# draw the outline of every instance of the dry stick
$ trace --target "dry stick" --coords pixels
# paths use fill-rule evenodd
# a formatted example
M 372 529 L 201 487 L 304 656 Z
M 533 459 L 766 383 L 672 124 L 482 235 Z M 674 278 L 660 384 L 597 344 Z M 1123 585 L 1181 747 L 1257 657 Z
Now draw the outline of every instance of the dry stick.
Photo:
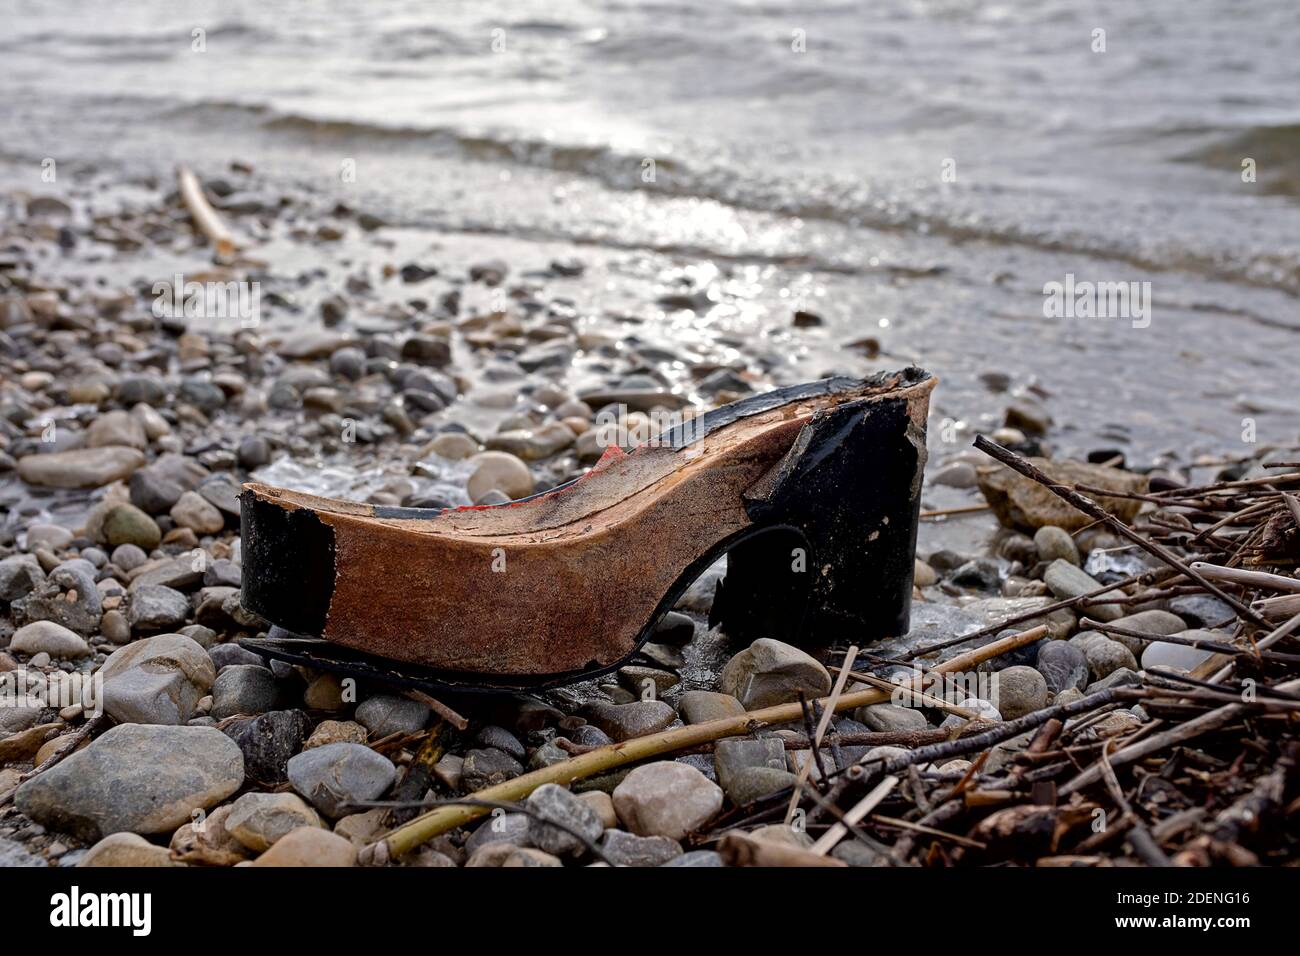
M 1220 654 L 1235 655 L 1254 655 L 1250 648 L 1240 648 L 1228 643 L 1213 640 L 1184 637 L 1178 634 L 1164 635 L 1138 631 L 1085 617 L 1080 620 L 1079 625 L 1080 630 L 1092 630 L 1104 633 L 1111 633 L 1150 643 L 1168 643 L 1213 651 Z
M 1131 829 L 1129 841 L 1137 855 L 1151 866 L 1164 867 L 1172 866 L 1171 862 L 1158 845 L 1143 821 L 1138 816 L 1126 797 L 1108 758 L 1109 740 L 1102 750 L 1100 760 L 1107 787 L 1124 816 L 1129 822 Z
M 902 819 L 883 816 L 879 814 L 871 814 L 871 822 L 883 827 L 900 829 L 947 840 L 968 848 L 978 850 L 983 850 L 987 848 L 987 844 L 982 842 Z
M 853 820 L 826 796 L 822 796 L 816 789 L 805 784 L 804 789 L 806 793 L 814 802 L 818 810 L 830 813 L 836 818 L 836 824 L 844 826 L 854 837 L 877 853 L 887 858 L 891 865 L 901 865 L 901 861 L 897 860 L 891 848 L 877 840 L 862 830 L 857 821 Z
M 1181 498 L 1201 496 L 1211 492 L 1239 488 L 1256 488 L 1293 480 L 1300 480 L 1300 472 L 1260 478 L 1228 481 L 1192 488 L 1177 488 L 1164 492 L 1155 492 L 1154 494 L 1163 498 Z
M 1107 689 L 1066 704 L 1052 706 L 1013 720 L 994 725 L 990 730 L 954 741 L 918 748 L 911 753 L 886 760 L 882 769 L 885 774 L 895 774 L 916 763 L 934 762 L 951 757 L 957 757 L 971 752 L 984 750 L 1038 726 L 1050 719 L 1082 713 L 1112 702 L 1117 696 L 1117 689 Z
M 961 717 L 968 720 L 979 719 L 979 714 L 974 711 L 954 705 L 940 698 L 884 679 L 874 675 L 853 671 L 848 674 L 855 679 L 880 689 L 898 691 L 910 697 L 913 703 L 921 703 Z M 830 665 L 827 669 L 838 672 L 843 672 L 841 668 Z
M 578 829 L 552 816 L 548 816 L 522 802 L 508 802 L 480 799 L 473 796 L 455 799 L 441 800 L 435 802 L 394 800 L 347 801 L 348 807 L 358 809 L 382 809 L 395 810 L 428 807 L 432 805 L 443 806 L 453 806 L 460 805 L 481 807 L 488 810 L 499 809 L 522 814 L 540 823 L 559 829 L 584 845 L 587 850 L 609 866 L 618 866 L 605 855 L 600 847 Z
M 970 633 L 911 650 L 901 656 L 904 661 L 910 661 L 917 657 L 996 633 L 1011 626 L 1046 616 L 1058 610 L 1069 608 L 1081 602 L 1139 582 L 1147 572 L 1143 572 L 1074 597 L 1060 600 L 1048 605 L 1021 613 Z
M 1249 588 L 1259 588 L 1283 591 L 1293 593 L 1300 593 L 1300 579 L 1270 573 L 1253 571 L 1236 568 L 1228 568 L 1203 562 L 1193 562 L 1190 567 L 1210 579 L 1243 586 Z
M 685 726 L 609 745 L 484 789 L 475 794 L 481 800 L 519 801 L 544 783 L 568 784 L 601 772 L 718 739 L 746 734 L 762 727 L 798 720 L 803 712 L 799 702 L 772 706 L 737 716 Z M 472 807 L 441 807 L 431 810 L 362 850 L 360 860 L 367 864 L 380 864 L 401 856 L 434 837 L 485 815 L 485 809 Z M 1041 627 L 1009 636 L 937 666 L 934 671 L 947 672 L 970 669 L 986 660 L 1041 639 L 1048 629 Z M 841 711 L 889 700 L 887 691 L 872 689 L 841 695 L 835 709 Z M 827 698 L 817 702 L 826 707 Z
M 982 504 L 942 509 L 923 511 L 919 512 L 919 517 L 923 519 L 940 518 L 949 516 L 982 512 L 990 510 L 989 504 Z
M 805 849 L 771 840 L 758 839 L 739 832 L 732 831 L 725 834 L 718 843 L 717 851 L 729 867 L 843 867 L 848 865 L 840 860 L 816 855 Z
M 82 741 L 93 734 L 108 721 L 106 715 L 100 714 L 86 721 L 78 730 L 71 734 L 65 742 L 39 765 L 18 777 L 20 785 L 57 764 L 76 749 Z M 7 805 L 13 798 L 18 788 L 16 786 L 0 795 L 0 807 Z
M 798 806 L 803 787 L 813 766 L 819 761 L 818 750 L 826 729 L 835 712 L 836 706 L 851 673 L 851 669 L 858 652 L 858 647 L 854 645 L 848 648 L 844 662 L 810 743 L 809 751 L 801 764 L 796 782 L 785 817 L 785 824 L 789 825 Z
M 898 777 L 890 775 L 884 778 L 861 800 L 846 813 L 843 821 L 834 823 L 811 847 L 811 852 L 824 857 L 849 833 L 849 828 L 856 825 L 888 795 L 899 782 Z
M 1144 538 L 1122 521 L 1102 508 L 1094 501 L 1057 482 L 1023 458 L 981 435 L 976 438 L 974 446 L 1023 476 L 1041 484 L 1058 497 L 1085 514 L 1102 522 L 1113 531 L 1192 579 L 1236 610 L 1246 619 L 1260 626 L 1266 626 L 1265 622 L 1246 605 L 1221 589 L 1185 563 L 1165 547 Z
M 1229 704 L 1211 711 L 1162 733 L 1125 747 L 1113 754 L 1110 761 L 1113 766 L 1125 765 L 1163 749 L 1183 742 L 1226 725 L 1250 709 L 1244 704 Z M 1063 796 L 1067 796 L 1097 782 L 1103 772 L 1096 763 L 1062 786 L 1059 792 Z M 1276 689 L 1282 691 L 1292 691 L 1300 689 L 1300 678 L 1277 685 Z
M 433 697 L 421 691 L 414 689 L 407 689 L 405 695 L 410 699 L 423 703 L 442 718 L 452 725 L 459 731 L 464 731 L 468 726 L 468 720 L 457 712 Z
M 1287 493 L 1282 493 L 1281 497 L 1286 504 L 1292 515 L 1298 528 L 1300 528 L 1300 498 L 1293 494 Z
M 1282 639 L 1300 628 L 1300 613 L 1298 613 L 1254 644 L 1256 651 L 1264 651 Z M 1211 683 L 1219 683 L 1230 675 L 1235 666 L 1235 662 L 1229 662 L 1209 679 Z
M 236 246 L 233 234 L 209 203 L 195 174 L 182 164 L 177 171 L 180 194 L 197 227 L 213 245 L 217 259 L 229 259 L 235 254 Z

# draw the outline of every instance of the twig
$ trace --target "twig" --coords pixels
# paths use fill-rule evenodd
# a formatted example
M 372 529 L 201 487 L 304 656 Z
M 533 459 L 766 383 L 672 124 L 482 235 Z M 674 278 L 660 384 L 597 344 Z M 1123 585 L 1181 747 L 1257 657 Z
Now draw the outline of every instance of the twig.
M 836 822 L 816 841 L 811 849 L 812 853 L 823 856 L 829 853 L 849 832 L 849 828 L 859 822 L 879 804 L 898 785 L 899 777 L 890 775 L 884 778 L 861 800 L 846 813 L 842 822 Z
M 1112 764 L 1119 765 L 1130 763 L 1163 749 L 1192 739 L 1226 725 L 1247 711 L 1246 704 L 1230 704 L 1218 708 L 1138 743 L 1131 744 L 1116 752 L 1111 759 Z M 1064 785 L 1059 792 L 1067 796 L 1097 782 L 1102 772 L 1095 763 Z M 1278 685 L 1276 689 L 1283 691 L 1294 691 L 1300 688 L 1300 678 Z
M 1052 493 L 1083 513 L 1103 523 L 1113 531 L 1187 576 L 1231 606 L 1246 619 L 1263 626 L 1265 622 L 1251 609 L 1194 570 L 1166 548 L 1141 536 L 1126 524 L 1085 496 L 1057 482 L 1023 458 L 981 435 L 975 439 L 974 446 L 1023 476 L 1041 484 Z
M 197 228 L 213 244 L 216 260 L 229 260 L 236 252 L 236 244 L 232 233 L 204 196 L 202 187 L 194 173 L 187 167 L 183 165 L 177 169 L 179 192 L 193 219 Z

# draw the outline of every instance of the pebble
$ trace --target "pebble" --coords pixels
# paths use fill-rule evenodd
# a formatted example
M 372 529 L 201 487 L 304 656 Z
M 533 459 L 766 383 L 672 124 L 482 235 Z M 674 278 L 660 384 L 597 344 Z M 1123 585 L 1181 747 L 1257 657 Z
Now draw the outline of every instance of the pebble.
M 1164 610 L 1152 609 L 1121 617 L 1112 622 L 1115 626 L 1148 634 L 1154 637 L 1179 633 L 1187 627 L 1183 620 L 1176 615 Z M 1112 639 L 1124 645 L 1138 658 L 1150 642 L 1120 634 L 1106 634 Z
M 231 866 L 245 861 L 250 852 L 225 829 L 225 821 L 231 809 L 231 804 L 223 804 L 205 815 L 201 821 L 202 825 L 196 828 L 193 822 L 184 824 L 173 833 L 170 843 L 170 849 L 175 859 L 184 862 L 223 866 Z
M 348 867 L 356 865 L 357 850 L 352 842 L 323 828 L 309 826 L 296 828 L 281 838 L 249 865 L 256 867 Z
M 731 695 L 709 691 L 687 691 L 679 697 L 678 706 L 683 719 L 688 724 L 696 724 L 718 719 L 738 716 L 746 712 L 739 700 Z
M 226 830 L 244 846 L 254 852 L 263 852 L 294 829 L 301 827 L 322 827 L 323 823 L 316 811 L 293 792 L 267 793 L 249 792 L 235 800 L 225 821 Z
M 67 529 L 59 525 L 44 523 L 34 523 L 28 527 L 26 535 L 26 546 L 29 551 L 34 551 L 40 548 L 47 548 L 53 551 L 60 551 L 68 546 L 74 539 L 73 533 Z
M 998 591 L 1002 582 L 1001 570 L 996 559 L 981 557 L 964 563 L 954 570 L 949 577 L 949 582 L 956 586 L 987 591 Z
M 717 781 L 731 801 L 738 805 L 744 805 L 752 800 L 753 780 L 743 772 L 757 768 L 770 769 L 786 774 L 787 762 L 784 744 L 779 738 L 773 737 L 757 738 L 728 738 L 717 741 L 714 748 L 714 764 Z
M 566 789 L 556 784 L 547 783 L 540 786 L 529 795 L 526 804 L 530 812 L 529 816 L 528 837 L 532 845 L 556 856 L 575 855 L 585 852 L 588 844 L 595 844 L 604 830 L 600 817 L 592 807 Z M 550 824 L 562 824 L 570 832 Z
M 1190 672 L 1215 654 L 1211 651 L 1177 643 L 1156 641 L 1148 645 L 1141 655 L 1141 665 L 1142 669 L 1159 668 L 1185 672 Z M 1232 637 L 1222 632 L 1199 629 L 1180 631 L 1177 636 L 1184 638 L 1229 643 Z
M 303 751 L 339 742 L 364 744 L 368 737 L 368 732 L 364 726 L 353 721 L 323 720 L 315 729 L 307 740 L 302 746 Z
M 170 509 L 169 514 L 178 526 L 189 528 L 200 534 L 216 534 L 225 527 L 225 518 L 219 509 L 200 494 L 194 491 L 185 491 Z
M 975 468 L 971 463 L 958 461 L 947 465 L 940 468 L 927 478 L 928 484 L 964 489 L 976 488 L 978 480 Z
M 1177 596 L 1166 601 L 1166 609 L 1186 622 L 1186 626 L 1209 629 L 1221 627 L 1235 619 L 1236 612 L 1223 601 L 1210 595 L 1193 594 Z
M 874 732 L 910 732 L 926 730 L 929 725 L 924 715 L 919 709 L 891 704 L 881 703 L 858 708 L 854 714 L 854 719 L 858 721 Z
M 187 597 L 175 589 L 161 585 L 147 585 L 131 590 L 127 621 L 133 631 L 148 633 L 163 631 L 171 632 L 183 625 L 190 612 L 190 605 Z
M 1066 641 L 1047 641 L 1040 646 L 1036 663 L 1036 670 L 1042 675 L 1050 692 L 1059 696 L 1063 692 L 1068 689 L 1082 690 L 1089 682 L 1089 669 L 1087 659 L 1080 649 Z
M 86 445 L 91 448 L 98 448 L 108 446 L 122 446 L 142 450 L 147 448 L 148 440 L 142 424 L 126 410 L 112 410 L 100 415 L 90 424 L 85 433 Z
M 46 573 L 33 555 L 11 555 L 0 561 L 0 601 L 11 602 L 20 599 L 33 591 L 45 581 Z
M 141 546 L 133 543 L 127 543 L 116 546 L 109 557 L 112 564 L 123 571 L 128 572 L 132 571 L 144 564 L 148 560 L 148 556 Z
M 1100 680 L 1117 670 L 1123 668 L 1136 670 L 1138 666 L 1133 653 L 1126 647 L 1118 642 L 1100 635 L 1079 635 L 1085 639 L 1081 641 L 1077 637 L 1071 641 L 1083 651 L 1088 663 L 1090 672 L 1094 680 Z
M 608 829 L 600 843 L 601 852 L 616 866 L 640 867 L 660 866 L 683 855 L 681 845 L 675 840 L 660 836 L 637 836 L 618 829 Z
M 747 711 L 797 700 L 800 690 L 810 699 L 825 696 L 831 690 L 831 679 L 825 668 L 808 654 L 790 645 L 768 638 L 760 638 L 726 664 L 719 677 L 719 691 L 735 696 Z
M 596 700 L 584 706 L 583 713 L 591 723 L 607 734 L 615 741 L 623 741 L 653 733 L 663 729 L 677 719 L 677 714 L 668 703 L 657 700 L 615 704 Z
M 620 819 L 631 832 L 640 836 L 660 836 L 679 841 L 708 822 L 722 808 L 723 790 L 694 768 L 675 761 L 657 761 L 635 767 L 615 789 L 612 796 L 614 807 Z
M 341 710 L 345 705 L 343 698 L 343 688 L 338 676 L 331 673 L 322 673 L 311 679 L 304 693 L 303 699 L 306 707 L 313 710 L 336 711 Z
M 379 807 L 364 812 L 350 814 L 337 821 L 333 829 L 335 833 L 346 838 L 360 848 L 372 842 L 388 831 L 385 822 L 389 812 L 387 808 Z
M 1127 686 L 1135 686 L 1142 683 L 1141 677 L 1133 670 L 1127 667 L 1122 667 L 1113 671 L 1104 678 L 1090 683 L 1083 693 L 1089 695 L 1113 688 Z
M 1057 560 L 1063 560 L 1072 565 L 1078 566 L 1081 561 L 1078 548 L 1069 532 L 1053 525 L 1045 525 L 1036 531 L 1033 540 L 1038 560 L 1050 563 Z
M 207 727 L 128 725 L 115 726 L 84 748 L 19 787 L 15 799 L 18 810 L 36 822 L 92 840 L 120 830 L 144 834 L 168 833 L 190 820 L 193 810 L 211 808 L 239 789 L 244 780 L 243 759 L 238 747 L 221 732 Z
M 914 585 L 921 588 L 933 586 L 938 580 L 937 572 L 928 564 L 917 557 L 914 561 Z
M 999 670 L 994 677 L 995 687 L 994 698 L 992 702 L 1005 720 L 1013 720 L 1046 707 L 1049 688 L 1043 675 L 1032 667 L 1016 665 Z
M 618 818 L 610 794 L 599 790 L 583 792 L 577 796 L 595 811 L 605 829 L 618 827 Z
M 92 566 L 85 562 L 72 561 L 56 566 L 38 586 L 20 599 L 13 601 L 11 605 L 17 621 L 28 622 L 47 620 L 56 622 L 84 636 L 90 635 L 98 631 L 103 609 L 101 594 L 94 581 Z
M 654 697 L 658 697 L 681 681 L 675 673 L 641 665 L 627 665 L 618 670 L 618 680 L 633 694 L 643 698 L 648 694 Z
M 376 800 L 385 793 L 396 777 L 396 767 L 389 759 L 360 744 L 339 742 L 305 750 L 289 760 L 287 768 L 288 779 L 295 790 L 328 817 L 342 816 L 347 812 L 346 804 L 350 802 Z
M 512 500 L 530 496 L 534 489 L 534 480 L 526 464 L 514 455 L 501 451 L 485 451 L 469 459 L 474 468 L 467 482 L 467 491 L 471 500 L 477 502 L 491 490 L 498 490 Z
M 989 721 L 998 722 L 1002 720 L 1002 715 L 991 702 L 978 698 L 968 697 L 956 704 L 961 708 L 975 713 L 978 719 Z M 940 725 L 940 729 L 949 729 L 955 727 L 966 726 L 968 719 L 955 714 L 949 714 Z
M 169 849 L 152 843 L 136 833 L 118 832 L 106 836 L 89 849 L 77 864 L 78 868 L 95 867 L 172 867 L 185 865 L 172 859 Z
M 427 722 L 431 711 L 428 705 L 408 698 L 392 695 L 378 694 L 369 697 L 356 708 L 355 719 L 369 730 L 372 737 L 377 740 L 394 733 L 410 734 L 420 731 Z
M 1059 599 L 1069 599 L 1094 591 L 1102 587 L 1101 583 L 1076 566 L 1062 559 L 1057 559 L 1050 564 L 1044 573 L 1043 579 L 1052 594 Z M 1122 604 L 1091 604 L 1088 609 L 1089 616 L 1104 622 L 1111 622 L 1123 616 L 1124 612 Z M 1101 597 L 1112 598 L 1123 598 L 1122 591 L 1105 592 Z
M 562 860 L 541 850 L 533 848 L 513 847 L 500 865 L 505 868 L 528 867 L 559 867 L 563 866 Z
M 561 422 L 552 422 L 533 429 L 523 429 L 500 432 L 488 438 L 485 444 L 491 450 L 509 453 L 525 461 L 533 461 L 547 458 L 572 445 L 576 437 L 573 431 Z
M 264 665 L 263 658 L 236 643 L 217 644 L 209 648 L 209 654 L 218 672 L 223 668 L 230 665 L 241 664 Z
M 512 734 L 504 728 L 494 725 L 486 725 L 479 732 L 475 738 L 477 743 L 484 747 L 493 747 L 508 754 L 516 760 L 522 762 L 527 758 L 527 751 L 523 744 Z
M 666 862 L 661 866 L 668 867 L 702 867 L 707 868 L 724 866 L 721 856 L 715 851 L 707 850 L 696 850 L 687 852 Z
M 520 763 L 508 754 L 497 748 L 473 748 L 465 754 L 461 770 L 461 789 L 471 793 L 516 777 L 523 773 L 524 769 Z
M 225 667 L 217 676 L 212 687 L 213 704 L 211 714 L 214 719 L 220 720 L 237 715 L 256 715 L 274 709 L 279 699 L 279 689 L 273 674 L 269 668 L 259 665 L 238 664 Z
M 441 457 L 453 460 L 461 460 L 471 457 L 479 452 L 479 444 L 468 435 L 460 432 L 445 432 L 433 440 L 428 447 L 428 451 Z
M 689 615 L 676 611 L 667 611 L 657 624 L 653 636 L 654 642 L 675 647 L 680 647 L 688 643 L 695 637 L 695 622 Z
M 193 717 L 198 701 L 209 692 L 216 677 L 215 668 L 206 651 L 191 639 L 178 634 L 163 634 L 133 642 L 113 652 L 100 670 L 104 711 L 120 723 L 167 724 L 183 724 Z
M 250 781 L 273 787 L 286 782 L 288 760 L 306 748 L 304 742 L 311 725 L 309 717 L 302 710 L 273 710 L 250 719 L 232 721 L 223 725 L 222 731 L 238 745 L 244 756 L 246 777 Z
M 247 471 L 252 471 L 270 463 L 272 454 L 270 442 L 260 435 L 248 435 L 241 439 L 236 451 L 236 457 L 241 467 Z
M 28 484 L 39 486 L 65 489 L 96 488 L 128 477 L 145 463 L 145 457 L 139 450 L 122 446 L 107 446 L 31 455 L 19 459 L 17 465 L 19 477 Z
M 82 637 L 69 629 L 52 621 L 38 621 L 19 628 L 14 634 L 9 644 L 9 650 L 30 655 L 45 653 L 52 658 L 63 659 L 78 659 L 91 654 L 91 648 Z
M 512 813 L 498 807 L 485 822 L 476 828 L 465 843 L 465 852 L 471 857 L 483 847 L 493 843 L 501 843 L 516 846 L 528 845 L 530 837 L 530 816 L 524 813 Z

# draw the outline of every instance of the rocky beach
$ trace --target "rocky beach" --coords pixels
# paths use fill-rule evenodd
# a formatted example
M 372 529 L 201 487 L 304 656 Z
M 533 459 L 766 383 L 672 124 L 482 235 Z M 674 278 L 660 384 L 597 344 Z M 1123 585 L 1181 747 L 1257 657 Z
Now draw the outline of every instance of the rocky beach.
M 1155 891 L 1248 889 L 1217 874 L 1300 870 L 1300 309 L 1300 116 L 1295 107 L 1300 9 L 1285 0 L 1151 4 L 1042 0 L 1028 8 L 966 0 L 860 4 L 718 3 L 278 0 L 16 4 L 0 37 L 0 856 L 9 908 L 39 914 L 49 893 L 147 887 L 191 941 L 211 899 L 298 917 L 361 886 L 364 904 L 320 926 L 460 917 L 462 873 L 446 910 L 417 868 L 866 868 L 910 871 L 867 889 L 881 922 L 970 908 L 983 932 L 1045 938 L 1122 912 L 1113 889 L 1147 872 Z M 924 399 L 893 420 L 902 455 L 826 485 L 795 469 L 822 433 L 790 427 L 902 369 Z M 739 418 L 736 432 L 658 463 L 572 512 L 505 506 L 585 477 L 728 404 L 828 378 L 851 380 Z M 741 532 L 813 528 L 836 562 L 812 561 L 826 605 L 801 618 Z M 499 539 L 527 544 L 530 574 L 452 588 Z M 389 888 L 294 879 L 252 894 L 258 867 L 350 867 Z M 351 537 L 295 535 L 316 506 L 293 493 L 354 502 Z M 780 897 L 785 917 L 843 918 L 809 882 Z M 401 561 L 417 534 L 443 535 L 446 562 Z M 853 508 L 868 502 L 898 524 L 857 535 Z M 921 889 L 909 878 L 959 867 L 983 878 Z M 758 634 L 755 594 L 798 626 Z M 313 559 L 342 548 L 345 598 Z M 1048 867 L 1097 882 L 1003 883 Z M 730 933 L 737 922 L 702 897 L 686 906 Z M 185 868 L 165 886 L 111 867 Z M 418 667 L 482 661 L 439 684 Z M 331 638 L 308 651 L 277 623 Z M 399 634 L 420 615 L 444 622 L 438 633 Z M 690 567 L 684 592 L 648 572 Z M 865 444 L 870 408 L 843 431 Z M 240 513 L 265 491 L 267 520 Z M 424 515 L 445 525 L 375 528 Z M 912 567 L 910 625 L 898 631 Z
M 876 339 L 829 343 L 815 312 L 768 313 L 768 334 L 751 340 L 684 321 L 719 292 L 686 269 L 604 283 L 613 299 L 645 295 L 658 317 L 591 305 L 592 273 L 613 277 L 618 263 L 578 248 L 519 246 L 520 258 L 471 254 L 499 243 L 442 238 L 309 193 L 284 192 L 240 162 L 204 178 L 207 199 L 244 248 L 221 262 L 169 182 L 96 183 L 67 197 L 12 190 L 0 245 L 0 501 L 0 680 L 0 863 L 36 866 L 640 866 L 961 864 L 1023 858 L 1023 820 L 963 819 L 948 842 L 919 837 L 944 792 L 1021 793 L 1052 752 L 1085 769 L 1102 746 L 1148 735 L 1156 719 L 1146 698 L 1105 696 L 1166 683 L 1244 648 L 1241 609 L 1195 587 L 1168 585 L 1169 565 L 969 446 L 967 425 L 933 415 L 910 634 L 844 657 L 844 648 L 810 651 L 765 638 L 740 648 L 706 622 L 722 563 L 698 578 L 632 663 L 604 677 L 537 694 L 428 697 L 262 658 L 236 643 L 269 627 L 240 604 L 239 486 L 249 479 L 390 506 L 435 507 L 499 503 L 544 490 L 585 472 L 611 443 L 651 439 L 659 423 L 795 380 L 804 368 L 861 375 L 896 363 Z M 1121 449 L 1098 447 L 1078 461 L 1059 453 L 1046 398 L 990 372 L 979 411 L 995 441 L 1036 461 L 1059 481 L 1095 492 L 1117 520 L 1159 530 L 1160 495 L 1197 485 L 1288 487 L 1298 441 L 1253 445 L 1248 453 L 1134 465 Z M 504 785 L 608 747 L 831 695 L 831 706 L 557 785 L 548 781 L 509 801 L 493 797 Z M 1247 846 L 1202 834 L 1194 777 L 1171 781 L 1153 826 L 1185 814 L 1162 839 L 1188 864 L 1291 859 L 1289 841 Z M 833 834 L 823 797 L 787 818 L 790 789 L 814 786 L 837 801 L 884 772 L 913 776 L 868 823 Z M 1097 863 L 1135 853 L 1124 841 L 1087 840 L 1090 799 L 1063 793 L 1047 804 L 1063 830 L 1034 854 Z M 391 839 L 423 808 L 463 801 L 479 816 L 395 852 Z M 1218 797 L 1231 805 L 1288 750 L 1283 728 L 1269 729 Z M 1269 566 L 1293 593 L 1297 532 L 1277 495 L 1243 513 L 1278 515 Z M 1179 553 L 1205 550 L 1204 521 L 1192 515 Z M 878 702 L 837 709 L 837 698 L 880 687 Z M 1220 773 L 1230 762 L 1207 754 L 1199 774 Z M 595 426 L 603 413 L 620 416 L 612 439 Z

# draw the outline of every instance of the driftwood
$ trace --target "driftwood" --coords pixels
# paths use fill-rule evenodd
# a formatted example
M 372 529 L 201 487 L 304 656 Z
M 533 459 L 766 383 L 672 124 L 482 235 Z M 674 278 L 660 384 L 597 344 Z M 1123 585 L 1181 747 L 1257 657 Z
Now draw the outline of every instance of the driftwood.
M 726 865 L 744 867 L 843 867 L 848 865 L 843 862 L 796 846 L 767 839 L 759 839 L 740 833 L 732 832 L 723 836 L 717 844 L 717 850 Z
M 182 165 L 177 170 L 179 192 L 197 228 L 212 244 L 215 258 L 220 261 L 230 260 L 237 250 L 234 235 L 209 202 L 204 194 L 202 186 L 195 174 L 187 167 Z

